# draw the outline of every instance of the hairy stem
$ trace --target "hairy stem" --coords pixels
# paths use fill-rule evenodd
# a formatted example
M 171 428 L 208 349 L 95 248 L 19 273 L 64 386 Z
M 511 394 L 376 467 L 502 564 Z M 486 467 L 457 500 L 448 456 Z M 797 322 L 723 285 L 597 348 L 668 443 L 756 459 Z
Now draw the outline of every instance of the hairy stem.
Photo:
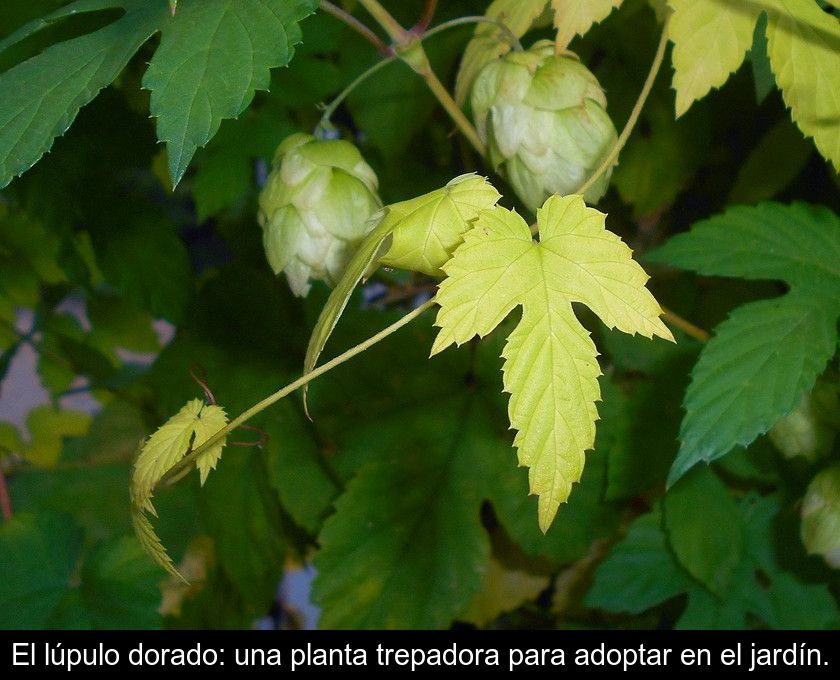
M 628 140 L 640 116 L 662 64 L 668 41 L 668 33 L 669 21 L 665 21 L 658 47 L 648 75 L 636 103 L 624 128 L 610 152 L 599 167 L 575 193 L 583 195 L 614 163 Z
M 382 54 L 390 54 L 390 47 L 366 25 L 354 16 L 327 0 L 320 0 L 320 8 L 340 20 L 367 40 Z
M 205 451 L 218 443 L 234 430 L 262 411 L 313 380 L 368 349 L 415 319 L 436 304 L 435 299 L 432 298 L 383 330 L 355 346 L 275 392 L 248 409 L 183 458 L 165 474 L 160 482 L 165 483 L 175 478 L 184 470 L 194 463 L 195 459 Z
M 380 3 L 376 0 L 359 0 L 368 12 L 376 21 L 388 34 L 393 42 L 398 45 L 402 45 L 407 43 L 409 39 L 408 33 Z

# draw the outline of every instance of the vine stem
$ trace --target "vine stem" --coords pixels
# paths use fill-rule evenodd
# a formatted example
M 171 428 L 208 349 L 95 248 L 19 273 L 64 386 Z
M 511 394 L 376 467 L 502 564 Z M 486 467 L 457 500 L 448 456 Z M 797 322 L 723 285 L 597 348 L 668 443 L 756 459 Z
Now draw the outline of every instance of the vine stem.
M 359 0 L 360 2 L 374 19 L 388 34 L 393 41 L 399 45 L 405 45 L 409 40 L 409 34 L 383 6 L 376 0 Z
M 447 89 L 440 81 L 432 69 L 429 67 L 417 73 L 425 80 L 426 84 L 461 132 L 480 156 L 485 157 L 486 149 L 476 129 L 457 104 Z
M 665 20 L 660 40 L 649 72 L 635 105 L 625 126 L 610 152 L 599 167 L 575 193 L 583 195 L 613 164 L 630 137 L 638 121 L 647 99 L 651 91 L 663 61 L 668 41 L 669 20 Z
M 413 70 L 423 78 L 432 93 L 462 133 L 481 156 L 486 155 L 485 147 L 475 128 L 454 100 L 448 90 L 441 82 L 431 67 L 421 42 L 425 34 L 415 35 L 405 30 L 377 0 L 359 0 L 369 13 L 389 35 L 396 45 L 396 51 Z M 411 54 L 411 59 L 406 58 Z
M 492 24 L 499 28 L 508 40 L 515 51 L 523 51 L 524 49 L 519 39 L 507 24 L 491 17 L 478 15 L 455 18 L 441 23 L 430 29 L 423 34 L 423 39 L 428 38 L 446 30 L 463 25 L 475 23 L 485 23 Z
M 390 53 L 390 48 L 365 24 L 349 13 L 327 0 L 320 0 L 320 8 L 340 20 L 367 40 L 382 54 L 386 55 Z
M 437 6 L 437 0 L 426 0 L 422 13 L 416 25 L 412 30 L 420 33 L 424 33 L 433 19 Z
M 393 62 L 397 58 L 393 55 L 389 55 L 374 64 L 362 73 L 345 88 L 340 94 L 335 97 L 325 109 L 317 126 L 318 129 L 325 129 L 329 124 L 331 116 L 348 95 L 359 85 L 387 65 Z
M 195 459 L 205 451 L 218 443 L 234 430 L 256 415 L 293 392 L 359 354 L 376 344 L 420 316 L 436 304 L 435 298 L 432 298 L 383 330 L 339 355 L 270 395 L 248 409 L 183 458 L 163 476 L 160 483 L 168 483 L 194 463 Z

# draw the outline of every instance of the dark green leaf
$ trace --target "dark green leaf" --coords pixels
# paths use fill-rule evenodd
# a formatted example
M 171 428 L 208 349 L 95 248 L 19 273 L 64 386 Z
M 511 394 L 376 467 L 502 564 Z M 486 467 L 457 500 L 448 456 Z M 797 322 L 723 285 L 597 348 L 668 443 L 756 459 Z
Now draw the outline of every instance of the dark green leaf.
M 193 183 L 193 194 L 195 199 L 198 221 L 202 222 L 224 210 L 238 207 L 245 199 L 250 191 L 256 192 L 257 187 L 254 175 L 254 159 L 261 158 L 269 164 L 275 149 L 284 138 L 297 130 L 284 111 L 266 107 L 257 111 L 250 110 L 238 119 L 223 122 L 218 133 L 208 145 L 198 164 Z
M 695 224 L 689 232 L 672 237 L 666 245 L 646 256 L 647 260 L 695 271 L 708 276 L 726 276 L 762 280 L 782 280 L 796 288 L 806 289 L 814 295 L 828 298 L 836 305 L 840 288 L 840 218 L 826 207 L 797 203 L 788 206 L 770 202 L 752 207 L 736 206 L 721 214 Z
M 772 198 L 790 184 L 802 170 L 813 152 L 813 146 L 789 120 L 783 119 L 771 128 L 762 138 L 743 163 L 728 198 L 730 204 L 752 204 Z
M 316 438 L 315 429 L 306 419 L 302 411 L 287 400 L 271 415 L 265 428 L 269 438 L 266 445 L 270 482 L 277 491 L 283 507 L 301 527 L 314 535 L 318 533 L 340 489 L 336 473 L 329 465 L 325 448 Z
M 758 436 L 768 431 L 777 420 L 795 408 L 836 351 L 837 339 L 836 316 L 810 300 L 792 293 L 782 298 L 751 303 L 738 308 L 716 329 L 714 337 L 703 349 L 684 399 L 685 416 L 680 431 L 681 448 L 669 475 L 669 483 L 673 483 L 699 461 L 709 462 L 723 456 L 736 446 L 747 446 Z
M 0 627 L 6 629 L 32 629 L 44 627 L 70 586 L 70 580 L 76 569 L 82 543 L 82 533 L 68 516 L 49 513 L 22 514 L 0 525 L 0 562 L 3 566 L 3 576 L 0 580 Z
M 753 44 L 748 54 L 751 63 L 757 103 L 761 103 L 775 87 L 776 83 L 768 56 L 766 31 L 767 27 L 767 13 L 762 13 L 756 23 L 753 39 Z
M 102 629 L 143 629 L 160 627 L 161 618 L 157 610 L 161 601 L 160 582 L 160 569 L 156 567 L 133 536 L 123 536 L 96 546 L 86 557 L 81 576 L 81 594 L 93 628 Z
M 321 548 L 314 561 L 319 574 L 312 594 L 323 609 L 322 628 L 438 628 L 447 626 L 456 615 L 467 606 L 473 594 L 480 589 L 489 554 L 489 542 L 481 524 L 483 434 L 491 425 L 485 422 L 469 394 L 440 403 L 434 412 L 422 412 L 422 418 L 389 418 L 390 422 L 379 421 L 378 456 L 363 466 L 336 503 L 336 513 L 326 523 L 319 537 Z M 419 597 L 425 606 L 415 606 Z
M 189 257 L 183 243 L 178 236 L 164 227 L 143 228 L 136 222 L 109 235 L 99 260 L 105 277 L 128 299 L 152 314 L 176 322 L 181 319 L 184 309 L 192 294 L 192 286 Z
M 256 90 L 268 89 L 271 68 L 287 65 L 292 59 L 295 44 L 302 38 L 297 22 L 314 11 L 316 3 L 311 0 L 183 0 L 175 15 L 163 25 L 163 38 L 143 80 L 143 85 L 152 92 L 151 112 L 157 119 L 158 138 L 167 143 L 170 175 L 175 186 L 183 176 L 197 148 L 204 146 L 216 133 L 222 120 L 238 116 L 251 101 Z
M 721 482 L 706 466 L 700 466 L 684 477 L 666 494 L 663 504 L 665 530 L 674 553 L 680 564 L 712 592 L 718 594 L 725 593 L 741 557 L 744 540 L 738 508 Z
M 413 72 L 409 66 L 399 60 L 395 61 L 355 89 L 348 99 L 348 105 L 356 124 L 364 134 L 367 141 L 386 156 L 391 158 L 404 152 L 414 137 L 427 123 L 436 107 L 436 102 L 422 78 Z M 433 68 L 440 77 L 450 71 L 463 45 L 463 36 L 456 31 L 439 37 L 428 43 L 426 49 Z M 358 73 L 367 68 L 368 64 L 359 64 Z M 392 121 L 401 121 L 397 126 Z
M 661 528 L 661 515 L 657 510 L 637 519 L 631 524 L 627 535 L 596 570 L 594 582 L 584 602 L 589 606 L 615 612 L 639 613 L 679 595 L 691 587 L 692 580 L 678 565 L 668 548 L 665 534 Z
M 53 18 L 25 27 L 5 42 L 5 47 L 14 39 L 33 33 L 53 20 L 67 16 L 77 7 L 84 11 L 120 6 L 126 11 L 118 20 L 92 33 L 51 46 L 38 55 L 0 74 L 0 91 L 5 94 L 0 100 L 0 188 L 27 170 L 49 150 L 55 137 L 64 133 L 74 120 L 80 108 L 91 101 L 101 89 L 111 83 L 138 49 L 158 28 L 165 14 L 163 3 L 141 0 L 105 0 L 89 2 L 81 1 L 59 10 Z
M 204 521 L 214 539 L 217 559 L 223 570 L 248 602 L 260 605 L 270 602 L 278 580 L 284 568 L 286 546 L 279 503 L 268 483 L 264 460 L 256 451 L 227 447 L 216 471 L 210 475 L 199 497 Z

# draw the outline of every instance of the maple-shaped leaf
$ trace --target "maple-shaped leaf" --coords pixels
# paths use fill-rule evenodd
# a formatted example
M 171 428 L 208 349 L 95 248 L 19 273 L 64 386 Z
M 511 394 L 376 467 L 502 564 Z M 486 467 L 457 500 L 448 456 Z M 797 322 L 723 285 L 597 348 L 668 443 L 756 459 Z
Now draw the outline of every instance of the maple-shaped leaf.
M 487 336 L 516 306 L 523 306 L 522 318 L 504 346 L 504 389 L 511 394 L 508 410 L 512 426 L 518 431 L 514 442 L 521 465 L 529 466 L 530 492 L 539 496 L 539 527 L 545 532 L 582 473 L 585 451 L 593 447 L 597 414 L 595 403 L 600 399 L 598 354 L 589 334 L 575 316 L 571 303 L 585 303 L 609 327 L 650 337 L 657 336 L 673 341 L 672 335 L 659 319 L 661 308 L 645 286 L 648 277 L 621 239 L 605 229 L 605 214 L 586 206 L 581 196 L 551 196 L 537 213 L 540 242 L 534 242 L 528 224 L 516 213 L 499 207 L 482 212 L 451 260 L 443 268 L 448 277 L 441 283 L 437 297 L 440 308 L 435 324 L 441 329 L 433 346 L 432 355 L 454 343 L 460 345 L 475 336 Z
M 151 501 L 155 487 L 171 468 L 188 453 L 202 445 L 227 424 L 226 412 L 218 405 L 206 405 L 201 399 L 192 399 L 144 442 L 133 467 L 131 484 L 132 518 L 137 536 L 144 548 L 156 562 L 170 573 L 180 578 L 145 513 L 157 514 Z M 225 437 L 200 455 L 195 462 L 203 485 L 210 470 L 215 468 L 226 442 Z
M 673 59 L 674 72 L 673 86 L 676 91 L 676 112 L 679 117 L 696 101 L 713 89 L 721 87 L 732 73 L 739 68 L 752 45 L 757 22 L 766 13 L 767 50 L 773 74 L 794 121 L 805 136 L 813 137 L 817 150 L 836 167 L 840 167 L 840 55 L 837 47 L 840 36 L 840 20 L 822 10 L 814 0 L 743 0 L 739 2 L 722 2 L 718 0 L 667 0 L 674 13 L 670 21 L 669 35 L 674 44 Z

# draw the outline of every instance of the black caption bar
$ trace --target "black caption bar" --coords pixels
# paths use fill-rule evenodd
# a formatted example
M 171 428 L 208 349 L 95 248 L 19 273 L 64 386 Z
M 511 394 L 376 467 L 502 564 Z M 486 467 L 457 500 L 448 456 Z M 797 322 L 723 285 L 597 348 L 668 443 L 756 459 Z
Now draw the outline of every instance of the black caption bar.
M 276 671 L 295 673 L 366 673 L 372 670 L 411 672 L 459 673 L 468 670 L 497 674 L 573 671 L 576 675 L 609 672 L 632 673 L 692 673 L 725 672 L 764 674 L 794 669 L 837 677 L 837 647 L 840 637 L 837 632 L 796 632 L 546 631 L 356 632 L 243 631 L 225 632 L 154 631 L 150 632 L 85 632 L 1 631 L 2 667 L 15 675 L 30 673 L 104 672 L 141 673 L 162 669 L 201 673 L 214 670 L 238 673 Z

